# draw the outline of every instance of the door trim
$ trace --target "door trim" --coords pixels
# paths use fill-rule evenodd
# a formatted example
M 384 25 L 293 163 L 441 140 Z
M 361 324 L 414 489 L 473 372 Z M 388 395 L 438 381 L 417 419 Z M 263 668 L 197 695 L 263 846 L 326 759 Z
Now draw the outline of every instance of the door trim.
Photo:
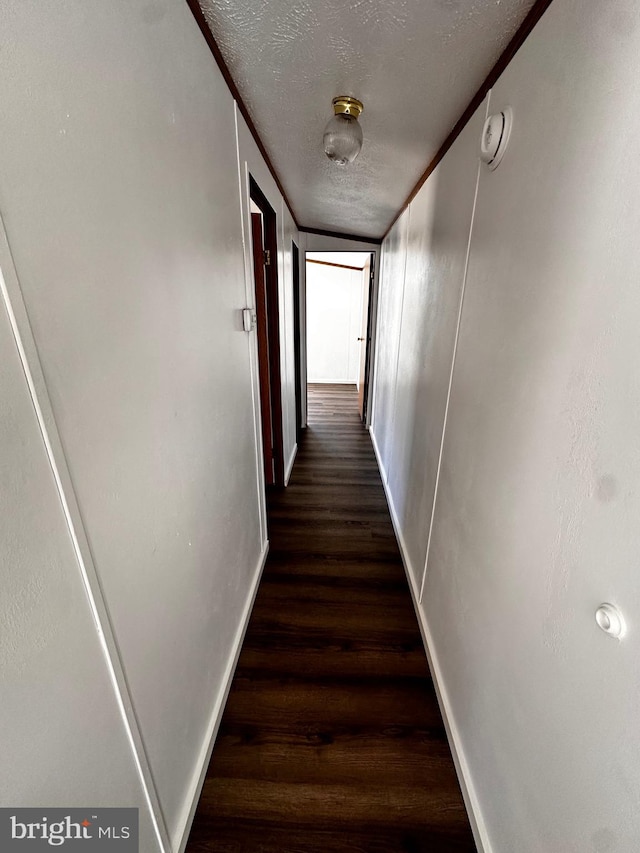
M 372 252 L 370 256 L 369 287 L 368 298 L 366 344 L 365 362 L 364 385 L 363 408 L 363 423 L 367 424 L 367 416 L 369 403 L 369 399 L 372 359 L 373 314 L 376 253 Z
M 300 442 L 302 434 L 303 422 L 303 394 L 306 394 L 306 382 L 302 385 L 302 326 L 300 282 L 300 252 L 296 243 L 292 240 L 292 277 L 294 324 L 293 328 L 294 344 L 294 370 L 295 392 L 296 436 L 296 443 Z
M 276 214 L 251 174 L 249 175 L 250 197 L 262 213 L 264 230 L 264 249 L 268 259 L 265 265 L 265 276 L 267 311 L 268 349 L 271 414 L 273 441 L 272 445 L 273 453 L 274 485 L 283 487 L 285 483 L 283 431 L 280 335 L 279 327 L 280 317 L 278 282 L 278 264 L 277 219 Z

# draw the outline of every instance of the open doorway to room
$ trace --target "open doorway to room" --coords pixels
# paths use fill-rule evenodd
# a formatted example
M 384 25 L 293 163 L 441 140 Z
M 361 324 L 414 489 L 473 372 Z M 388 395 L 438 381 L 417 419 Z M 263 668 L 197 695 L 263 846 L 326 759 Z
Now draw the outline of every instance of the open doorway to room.
M 306 252 L 307 332 L 307 375 L 310 386 L 330 384 L 352 386 L 357 389 L 358 409 L 361 419 L 366 420 L 371 369 L 372 310 L 375 253 L 366 252 Z
M 267 486 L 283 486 L 285 478 L 283 445 L 279 321 L 277 255 L 277 225 L 275 212 L 254 180 L 250 177 L 250 195 L 256 314 L 256 326 L 258 346 L 258 364 L 260 395 L 261 425 L 265 481 Z

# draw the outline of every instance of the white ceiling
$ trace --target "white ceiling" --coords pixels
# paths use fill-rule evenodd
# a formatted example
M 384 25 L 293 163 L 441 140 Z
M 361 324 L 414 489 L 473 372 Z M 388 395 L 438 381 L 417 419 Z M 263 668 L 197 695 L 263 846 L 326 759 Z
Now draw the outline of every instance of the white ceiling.
M 382 235 L 532 6 L 534 0 L 200 0 L 203 11 L 301 226 L 375 237 Z M 331 98 L 344 93 L 363 100 L 365 108 L 361 120 L 365 140 L 361 155 L 351 166 L 337 167 L 325 157 L 322 146 L 323 127 L 332 115 Z

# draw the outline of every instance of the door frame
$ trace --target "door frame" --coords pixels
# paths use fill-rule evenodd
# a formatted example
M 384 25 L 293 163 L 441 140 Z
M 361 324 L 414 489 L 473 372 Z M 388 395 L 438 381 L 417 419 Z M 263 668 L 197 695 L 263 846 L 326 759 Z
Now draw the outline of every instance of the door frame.
M 369 285 L 368 298 L 366 343 L 363 404 L 363 423 L 368 424 L 369 396 L 371 375 L 373 348 L 372 338 L 373 332 L 374 293 L 376 253 L 371 251 L 370 256 Z
M 264 394 L 261 388 L 261 418 L 263 414 L 263 406 L 269 406 L 272 433 L 273 485 L 277 487 L 285 487 L 283 435 L 280 329 L 280 319 L 278 273 L 277 218 L 274 210 L 250 173 L 249 178 L 250 198 L 261 212 L 263 221 L 263 242 L 267 318 L 268 354 L 268 366 L 270 400 L 263 400 Z M 259 353 L 259 358 L 264 358 L 265 354 Z M 263 447 L 263 460 L 265 455 Z
M 257 342 L 259 393 L 264 477 L 266 486 L 275 485 L 275 473 L 273 457 L 273 436 L 271 394 L 271 380 L 269 366 L 269 351 L 268 314 L 266 294 L 266 277 L 264 243 L 264 225 L 262 213 L 250 210 L 253 259 L 255 319 Z
M 302 308 L 300 273 L 300 252 L 296 243 L 292 240 L 292 277 L 294 324 L 293 328 L 294 344 L 294 370 L 295 392 L 296 436 L 296 443 L 300 442 L 302 436 L 303 422 L 303 393 L 306 399 L 306 376 L 303 384 L 302 377 L 302 316 L 301 312 Z
M 370 247 L 334 247 L 329 245 L 315 246 L 311 249 L 307 247 L 304 254 L 304 264 L 313 263 L 347 269 L 359 270 L 360 268 L 345 264 L 318 260 L 309 258 L 309 254 L 331 253 L 331 255 L 356 252 L 370 255 L 369 270 L 369 287 L 367 313 L 367 321 L 363 409 L 362 422 L 367 427 L 371 426 L 373 419 L 373 407 L 375 378 L 376 374 L 376 348 L 378 285 L 378 265 L 375 260 L 380 260 L 380 247 L 373 251 Z M 304 342 L 305 350 L 308 345 L 306 329 L 304 327 Z M 306 311 L 306 287 L 305 289 L 305 313 Z M 307 377 L 305 376 L 305 390 L 307 386 Z

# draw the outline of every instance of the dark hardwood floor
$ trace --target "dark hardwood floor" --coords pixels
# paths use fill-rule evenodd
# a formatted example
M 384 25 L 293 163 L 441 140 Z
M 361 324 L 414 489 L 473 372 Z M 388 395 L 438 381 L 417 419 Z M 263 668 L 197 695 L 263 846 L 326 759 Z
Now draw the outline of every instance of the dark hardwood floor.
M 187 853 L 391 853 L 395 851 L 475 851 L 465 811 L 369 436 L 359 420 L 355 388 L 342 386 L 309 386 L 309 426 L 303 436 L 289 487 L 269 496 L 270 551 L 192 830 Z

